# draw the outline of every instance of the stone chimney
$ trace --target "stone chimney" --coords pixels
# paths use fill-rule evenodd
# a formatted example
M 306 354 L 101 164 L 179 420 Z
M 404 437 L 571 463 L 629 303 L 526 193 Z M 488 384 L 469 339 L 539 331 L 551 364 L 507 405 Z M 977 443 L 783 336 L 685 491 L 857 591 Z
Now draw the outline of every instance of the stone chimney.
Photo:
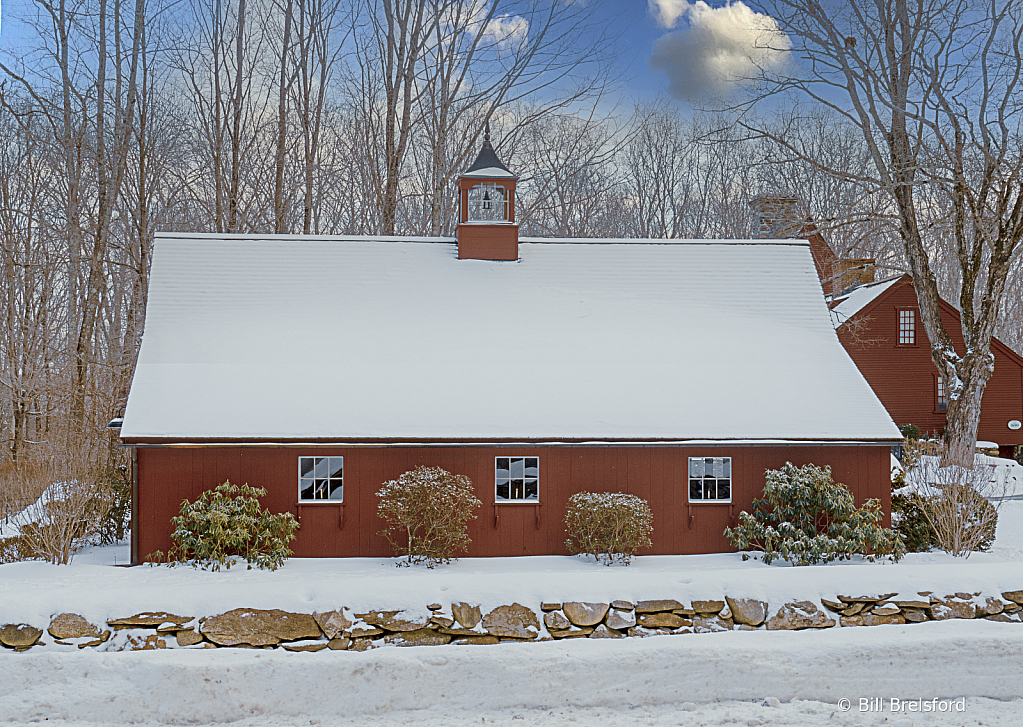
M 824 293 L 830 297 L 857 285 L 874 282 L 875 268 L 874 259 L 840 259 L 829 246 L 797 196 L 789 194 L 763 194 L 750 200 L 749 204 L 758 215 L 760 222 L 760 237 L 764 239 L 806 239 L 810 244 L 810 248 Z

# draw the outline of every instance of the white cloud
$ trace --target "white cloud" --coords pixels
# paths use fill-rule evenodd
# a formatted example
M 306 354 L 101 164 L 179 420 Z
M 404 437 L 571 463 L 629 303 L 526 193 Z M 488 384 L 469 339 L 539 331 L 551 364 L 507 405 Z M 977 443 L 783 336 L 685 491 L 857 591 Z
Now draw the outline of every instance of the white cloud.
M 780 29 L 775 19 L 765 14 L 756 12 L 740 1 L 714 8 L 702 0 L 692 3 L 682 0 L 649 0 L 649 12 L 664 28 L 674 28 L 684 19 L 687 25 L 656 40 L 650 64 L 668 74 L 670 92 L 680 98 L 695 99 L 726 95 L 745 81 L 757 75 L 759 69 L 776 70 L 784 66 L 791 41 Z
M 654 18 L 661 27 L 668 29 L 674 28 L 681 16 L 688 12 L 692 6 L 687 0 L 648 0 L 648 11 Z
M 491 19 L 483 30 L 483 36 L 492 40 L 501 48 L 513 48 L 526 40 L 528 36 L 529 24 L 527 20 L 520 16 L 499 16 Z

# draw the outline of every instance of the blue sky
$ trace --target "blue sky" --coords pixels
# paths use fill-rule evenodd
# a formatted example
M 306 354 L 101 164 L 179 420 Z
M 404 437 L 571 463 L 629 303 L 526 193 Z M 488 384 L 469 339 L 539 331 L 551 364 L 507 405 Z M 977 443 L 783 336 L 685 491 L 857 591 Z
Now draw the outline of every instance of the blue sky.
M 752 54 L 759 63 L 770 65 L 772 53 L 757 49 L 766 33 L 776 30 L 773 20 L 740 0 L 712 0 L 708 2 L 684 0 L 575 0 L 591 8 L 595 14 L 616 16 L 622 32 L 617 48 L 627 80 L 626 95 L 635 99 L 674 98 L 683 102 L 718 97 L 734 87 L 734 82 L 727 79 L 742 75 Z M 24 42 L 17 17 L 34 12 L 32 0 L 0 0 L 0 50 L 11 52 Z M 770 44 L 778 45 L 776 36 Z

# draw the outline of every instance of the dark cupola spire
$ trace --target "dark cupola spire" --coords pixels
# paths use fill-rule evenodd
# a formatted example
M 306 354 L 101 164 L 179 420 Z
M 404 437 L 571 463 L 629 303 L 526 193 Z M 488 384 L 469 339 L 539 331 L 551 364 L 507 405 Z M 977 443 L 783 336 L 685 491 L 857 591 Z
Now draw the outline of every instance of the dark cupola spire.
M 500 161 L 490 140 L 490 130 L 489 119 L 485 121 L 484 140 L 479 153 L 476 159 L 464 173 L 466 175 L 481 171 L 494 169 L 503 171 L 510 175 L 514 176 L 512 172 Z

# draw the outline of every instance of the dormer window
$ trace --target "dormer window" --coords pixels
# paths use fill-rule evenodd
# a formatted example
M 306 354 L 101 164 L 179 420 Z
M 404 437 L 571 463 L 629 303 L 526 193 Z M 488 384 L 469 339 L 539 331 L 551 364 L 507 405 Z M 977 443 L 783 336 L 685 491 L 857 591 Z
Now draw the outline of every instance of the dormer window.
M 484 183 L 473 186 L 469 191 L 469 201 L 468 217 L 470 221 L 508 221 L 508 196 L 504 186 L 493 183 Z

